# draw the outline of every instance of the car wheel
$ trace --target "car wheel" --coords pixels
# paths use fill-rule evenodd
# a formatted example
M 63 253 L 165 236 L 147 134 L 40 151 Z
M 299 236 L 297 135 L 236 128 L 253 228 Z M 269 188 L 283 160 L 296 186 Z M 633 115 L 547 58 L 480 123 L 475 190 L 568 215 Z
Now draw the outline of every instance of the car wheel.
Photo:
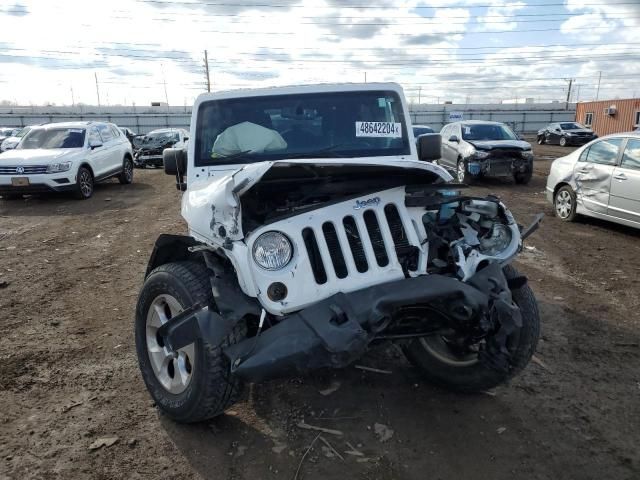
M 77 173 L 76 185 L 74 194 L 77 199 L 88 199 L 92 196 L 94 189 L 94 180 L 93 176 L 91 172 L 88 168 L 84 167 L 80 167 Z
M 441 335 L 435 335 L 412 340 L 404 349 L 404 353 L 411 362 L 418 367 L 426 378 L 433 383 L 454 391 L 467 393 L 483 391 L 504 383 L 516 375 L 526 367 L 535 351 L 540 334 L 540 318 L 536 299 L 528 284 L 511 291 L 513 300 L 520 309 L 523 326 L 507 338 L 507 348 L 510 354 L 510 367 L 505 371 L 492 368 L 486 362 L 480 361 L 479 353 L 483 347 L 474 348 L 466 347 L 464 352 L 459 343 L 455 344 Z M 519 277 L 518 272 L 510 265 L 503 269 L 507 279 Z
M 571 187 L 567 185 L 565 185 L 556 192 L 554 199 L 554 210 L 557 217 L 564 221 L 568 221 L 569 222 L 574 220 L 576 216 L 576 210 L 577 202 L 575 193 Z
M 118 177 L 119 182 L 122 184 L 131 184 L 133 181 L 133 164 L 132 160 L 128 157 L 126 157 L 123 162 L 123 170 Z
M 458 159 L 457 163 L 456 172 L 456 178 L 459 183 L 471 184 L 473 180 L 473 176 L 468 172 L 467 163 L 464 159 Z
M 559 145 L 563 147 L 565 147 L 567 145 L 567 141 L 565 137 L 561 137 L 559 141 Z
M 542 145 L 546 143 L 546 139 L 545 139 L 544 135 L 539 135 L 537 139 L 537 143 L 540 145 Z
M 228 359 L 223 353 L 223 348 L 246 338 L 246 325 L 241 321 L 220 345 L 212 345 L 201 338 L 174 353 L 163 346 L 156 333 L 161 325 L 185 309 L 197 303 L 203 304 L 215 309 L 210 280 L 210 272 L 204 265 L 193 262 L 176 262 L 163 265 L 152 271 L 145 281 L 137 303 L 135 321 L 135 337 L 138 360 L 143 379 L 150 394 L 162 412 L 176 421 L 189 423 L 205 420 L 219 415 L 238 400 L 243 386 L 243 382 L 231 373 Z

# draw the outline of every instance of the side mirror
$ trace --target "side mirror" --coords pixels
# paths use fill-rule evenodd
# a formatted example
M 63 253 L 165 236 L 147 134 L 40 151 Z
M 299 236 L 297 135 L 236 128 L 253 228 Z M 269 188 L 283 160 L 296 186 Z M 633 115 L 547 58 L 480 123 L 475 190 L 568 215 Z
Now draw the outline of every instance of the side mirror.
M 448 141 L 450 142 L 459 143 L 459 138 L 455 135 L 453 135 L 449 137 Z
M 185 142 L 189 140 L 189 137 L 188 136 L 184 136 L 184 140 Z
M 427 133 L 419 136 L 417 140 L 418 158 L 422 161 L 431 161 L 441 159 L 441 135 L 437 133 Z
M 101 147 L 103 145 L 102 142 L 99 141 L 94 139 L 95 140 L 89 140 L 89 146 L 93 151 L 93 149 Z
M 180 148 L 166 148 L 163 152 L 163 160 L 165 173 L 169 175 L 176 175 L 176 188 L 181 191 L 186 191 L 186 182 L 184 182 L 184 177 L 187 171 L 187 153 L 186 149 Z

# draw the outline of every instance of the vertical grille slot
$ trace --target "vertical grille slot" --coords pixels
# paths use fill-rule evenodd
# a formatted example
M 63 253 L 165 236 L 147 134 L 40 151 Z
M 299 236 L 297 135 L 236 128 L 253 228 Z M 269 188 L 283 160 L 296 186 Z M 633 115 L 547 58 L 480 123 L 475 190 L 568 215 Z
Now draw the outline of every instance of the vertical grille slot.
M 377 264 L 382 267 L 387 266 L 389 262 L 381 230 L 375 212 L 372 210 L 368 210 L 364 212 L 363 217 L 372 245 Z
M 348 271 L 335 227 L 332 222 L 325 222 L 322 227 L 324 236 L 334 269 L 337 278 L 342 279 L 347 277 Z
M 400 215 L 396 206 L 392 204 L 387 204 L 384 208 L 385 215 L 394 243 L 396 254 L 400 257 L 406 249 L 410 245 Z
M 361 273 L 368 271 L 368 264 L 363 246 L 361 237 L 356 224 L 355 220 L 351 215 L 343 218 L 343 224 L 357 271 Z
M 312 229 L 307 227 L 302 232 L 302 236 L 305 244 L 309 259 L 316 283 L 323 284 L 327 282 L 327 275 L 323 263 L 321 255 L 315 235 Z

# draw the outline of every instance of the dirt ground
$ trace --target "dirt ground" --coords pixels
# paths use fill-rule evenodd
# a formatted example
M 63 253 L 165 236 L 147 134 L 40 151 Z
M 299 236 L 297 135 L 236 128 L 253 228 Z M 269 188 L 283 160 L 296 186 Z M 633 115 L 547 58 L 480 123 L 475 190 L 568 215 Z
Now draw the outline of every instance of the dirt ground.
M 532 237 L 516 264 L 529 278 L 541 306 L 543 333 L 535 362 L 510 384 L 484 395 L 456 395 L 431 386 L 391 347 L 373 350 L 359 363 L 393 371 L 391 375 L 347 369 L 249 387 L 243 401 L 222 417 L 204 424 L 178 425 L 160 415 L 146 391 L 138 371 L 133 338 L 133 309 L 153 242 L 160 232 L 184 233 L 185 227 L 179 215 L 179 196 L 170 177 L 157 170 L 136 171 L 135 184 L 123 187 L 114 181 L 98 186 L 92 200 L 81 202 L 65 197 L 48 196 L 8 202 L 0 199 L 0 473 L 0 478 L 114 478 L 292 479 L 316 433 L 295 426 L 302 418 L 309 424 L 340 430 L 344 435 L 322 435 L 343 459 L 318 438 L 303 460 L 297 478 L 314 479 L 640 479 L 640 231 L 586 218 L 569 225 L 555 219 L 543 193 L 551 158 L 570 152 L 569 148 L 536 146 L 535 176 L 529 187 L 516 186 L 509 181 L 490 180 L 473 188 L 477 194 L 498 193 L 524 225 L 539 211 L 547 214 L 541 229 Z M 116 444 L 90 451 L 90 444 L 105 437 L 117 437 Z M 394 432 L 387 441 L 380 442 L 374 424 L 382 424 Z M 327 396 L 318 392 L 330 386 L 339 388 Z M 362 456 L 343 453 L 355 448 Z

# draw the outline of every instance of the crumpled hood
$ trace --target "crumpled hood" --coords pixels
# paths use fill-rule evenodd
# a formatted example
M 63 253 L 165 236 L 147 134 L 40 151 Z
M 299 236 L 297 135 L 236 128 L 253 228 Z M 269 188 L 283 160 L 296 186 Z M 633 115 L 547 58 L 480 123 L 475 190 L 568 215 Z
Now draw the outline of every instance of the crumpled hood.
M 481 141 L 477 140 L 465 140 L 479 150 L 507 149 L 531 150 L 531 146 L 528 142 L 520 140 L 485 140 Z
M 226 242 L 241 240 L 244 236 L 242 229 L 242 214 L 240 206 L 240 197 L 265 177 L 270 181 L 282 181 L 286 183 L 291 167 L 307 167 L 314 172 L 314 178 L 324 175 L 330 176 L 338 168 L 344 168 L 354 179 L 358 179 L 358 171 L 365 171 L 373 168 L 385 168 L 406 176 L 414 181 L 418 176 L 423 176 L 426 183 L 433 183 L 435 177 L 447 182 L 452 180 L 451 175 L 440 166 L 416 160 L 379 158 L 355 159 L 330 158 L 324 159 L 283 160 L 253 163 L 228 172 L 223 172 L 212 180 L 190 182 L 182 200 L 182 215 L 189 225 L 192 233 L 214 244 L 222 245 Z
M 72 149 L 16 149 L 7 151 L 0 154 L 0 164 L 7 164 L 36 165 L 54 161 L 72 160 L 82 152 L 83 148 L 74 148 Z

